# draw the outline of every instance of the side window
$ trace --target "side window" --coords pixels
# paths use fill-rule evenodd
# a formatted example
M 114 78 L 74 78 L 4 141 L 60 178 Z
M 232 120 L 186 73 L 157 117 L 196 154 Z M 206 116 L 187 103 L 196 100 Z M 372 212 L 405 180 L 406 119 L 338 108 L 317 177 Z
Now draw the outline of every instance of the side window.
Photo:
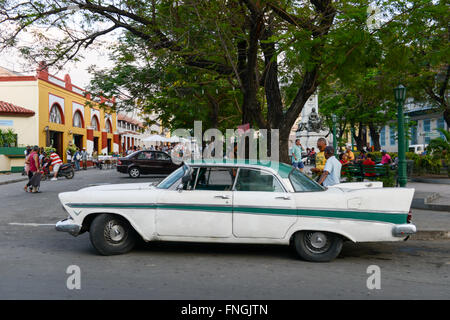
M 190 181 L 185 185 L 184 185 L 183 189 L 186 190 L 193 190 L 194 188 L 197 175 L 199 168 L 193 168 L 192 176 Z
M 230 191 L 233 185 L 235 174 L 235 169 L 231 168 L 200 168 L 198 174 L 197 183 L 194 190 L 207 190 Z
M 284 192 L 284 190 L 277 179 L 270 173 L 265 172 L 260 170 L 252 169 L 246 169 L 240 168 L 236 184 L 236 191 L 251 191 L 274 192 Z
M 170 160 L 170 158 L 167 154 L 163 153 L 158 153 L 160 152 L 156 153 L 156 160 Z
M 152 152 L 142 152 L 138 154 L 137 159 L 140 160 L 146 160 L 153 159 L 153 157 L 154 157 Z

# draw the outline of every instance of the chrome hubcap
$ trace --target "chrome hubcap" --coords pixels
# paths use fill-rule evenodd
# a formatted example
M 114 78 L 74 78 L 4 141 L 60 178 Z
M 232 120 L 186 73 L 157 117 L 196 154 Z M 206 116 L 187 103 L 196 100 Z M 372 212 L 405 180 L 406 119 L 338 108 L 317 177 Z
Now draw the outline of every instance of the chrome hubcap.
M 118 223 L 118 222 L 114 220 L 109 222 L 108 222 L 107 226 L 106 224 L 104 235 L 105 233 L 105 237 L 109 242 L 116 243 L 121 242 L 125 237 L 126 236 L 126 232 L 123 226 Z
M 326 244 L 327 240 L 326 236 L 322 233 L 321 232 L 317 232 L 313 234 L 312 233 L 310 240 L 311 238 L 311 244 L 314 248 L 319 249 L 323 248 Z
M 318 254 L 325 253 L 330 248 L 331 244 L 331 242 L 329 238 L 325 233 L 321 232 L 310 232 L 305 235 L 304 241 L 308 250 L 314 253 Z

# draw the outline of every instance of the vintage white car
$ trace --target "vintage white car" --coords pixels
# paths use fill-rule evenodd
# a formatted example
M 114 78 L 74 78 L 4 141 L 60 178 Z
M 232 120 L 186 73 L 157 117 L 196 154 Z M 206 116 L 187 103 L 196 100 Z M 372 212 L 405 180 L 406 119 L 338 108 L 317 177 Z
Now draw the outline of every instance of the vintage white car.
M 75 236 L 89 230 L 92 245 L 102 255 L 123 254 L 132 249 L 138 237 L 146 241 L 178 241 L 275 244 L 292 245 L 303 259 L 311 261 L 330 261 L 339 255 L 344 241 L 362 242 L 373 241 L 400 241 L 415 233 L 417 228 L 411 223 L 410 210 L 414 189 L 402 188 L 383 188 L 379 182 L 347 183 L 325 188 L 297 170 L 286 164 L 275 162 L 264 164 L 247 161 L 224 161 L 203 161 L 186 163 L 157 185 L 142 183 L 103 185 L 85 188 L 75 192 L 60 193 L 59 198 L 70 217 L 56 223 L 56 230 L 68 232 Z

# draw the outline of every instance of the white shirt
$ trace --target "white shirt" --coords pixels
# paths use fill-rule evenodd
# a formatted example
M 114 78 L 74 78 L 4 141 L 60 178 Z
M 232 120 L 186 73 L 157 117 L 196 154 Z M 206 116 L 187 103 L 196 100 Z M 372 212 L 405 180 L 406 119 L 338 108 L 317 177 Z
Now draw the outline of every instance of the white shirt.
M 342 164 L 337 160 L 335 156 L 331 156 L 333 157 L 328 158 L 325 165 L 324 170 L 328 172 L 327 176 L 323 182 L 323 186 L 326 186 L 324 187 L 335 185 L 340 183 L 341 170 Z

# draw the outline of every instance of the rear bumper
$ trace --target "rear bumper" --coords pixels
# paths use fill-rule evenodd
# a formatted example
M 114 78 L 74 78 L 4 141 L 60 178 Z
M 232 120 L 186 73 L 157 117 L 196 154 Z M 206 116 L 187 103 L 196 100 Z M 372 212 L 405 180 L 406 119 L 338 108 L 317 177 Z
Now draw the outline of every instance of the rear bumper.
M 128 166 L 121 165 L 117 165 L 116 168 L 118 172 L 123 173 L 128 173 Z
M 401 224 L 393 227 L 392 232 L 394 237 L 405 237 L 416 233 L 417 231 L 416 226 L 413 224 Z
M 55 228 L 57 231 L 66 232 L 74 236 L 76 236 L 80 233 L 81 227 L 80 225 L 76 224 L 75 224 L 73 220 L 69 218 L 56 222 Z

